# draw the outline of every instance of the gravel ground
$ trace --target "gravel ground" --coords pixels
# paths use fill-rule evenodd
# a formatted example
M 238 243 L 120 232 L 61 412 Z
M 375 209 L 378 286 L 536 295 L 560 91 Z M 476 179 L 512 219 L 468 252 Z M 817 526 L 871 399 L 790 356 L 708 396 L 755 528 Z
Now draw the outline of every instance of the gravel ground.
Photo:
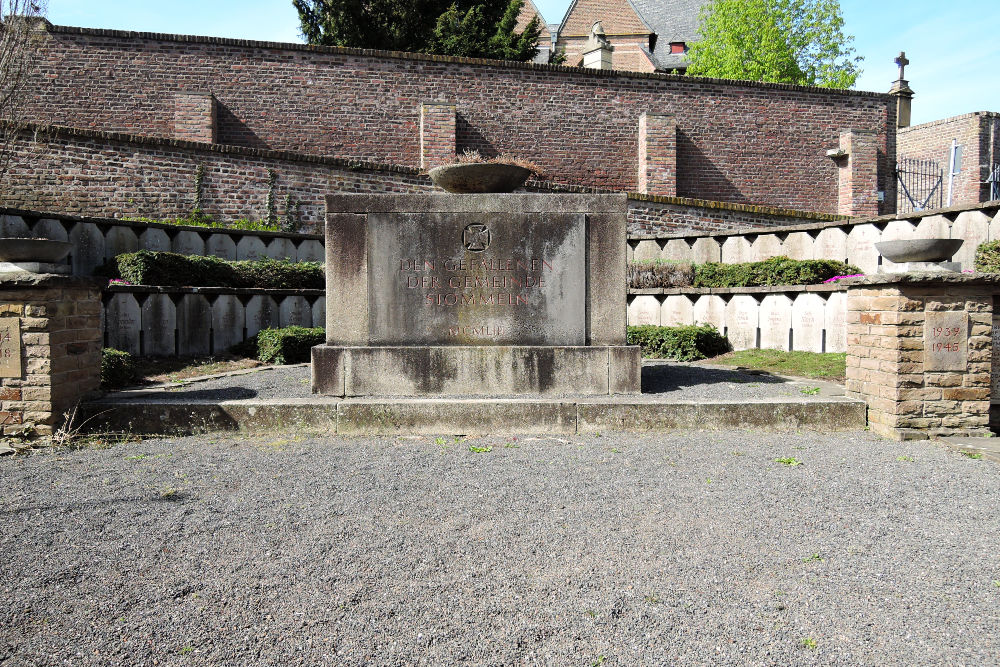
M 64 450 L 0 459 L 0 663 L 7 665 L 418 665 L 906 664 L 997 664 L 1000 653 L 1000 465 L 961 456 L 928 442 L 892 443 L 863 432 L 823 436 L 792 433 L 694 432 L 642 437 L 616 434 L 568 438 L 408 438 L 304 440 L 292 434 L 257 438 L 221 435 L 125 443 L 106 449 Z M 804 462 L 790 467 L 774 460 L 785 456 Z
M 795 380 L 767 374 L 732 370 L 713 366 L 645 360 L 643 366 L 642 385 L 643 395 L 659 401 L 684 400 L 753 400 L 789 397 L 800 399 L 810 397 L 802 390 L 820 386 L 825 389 L 815 396 L 843 395 L 843 386 L 809 379 Z M 297 398 L 309 398 L 314 396 L 311 392 L 310 368 L 307 364 L 288 367 L 267 368 L 232 376 L 183 384 L 168 388 L 163 392 L 166 399 L 219 400 Z M 141 400 L 149 400 L 148 394 Z

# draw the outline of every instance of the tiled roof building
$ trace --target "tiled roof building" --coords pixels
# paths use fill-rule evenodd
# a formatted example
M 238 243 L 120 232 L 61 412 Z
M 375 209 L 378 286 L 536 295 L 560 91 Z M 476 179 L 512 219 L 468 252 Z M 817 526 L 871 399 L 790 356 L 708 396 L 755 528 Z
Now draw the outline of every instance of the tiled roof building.
M 686 70 L 686 52 L 688 44 L 696 39 L 700 10 L 709 0 L 574 0 L 568 9 L 558 32 L 557 49 L 565 49 L 567 65 L 574 66 L 582 64 L 582 56 L 592 28 L 596 22 L 601 22 L 606 37 L 613 47 L 612 69 L 644 72 Z

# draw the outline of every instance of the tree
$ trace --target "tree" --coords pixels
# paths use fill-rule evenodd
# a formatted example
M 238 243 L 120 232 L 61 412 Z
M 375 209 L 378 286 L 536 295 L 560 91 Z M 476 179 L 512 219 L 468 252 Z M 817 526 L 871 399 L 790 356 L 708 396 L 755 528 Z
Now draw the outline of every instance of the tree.
M 843 35 L 843 21 L 838 0 L 714 0 L 702 10 L 700 30 L 701 40 L 690 45 L 688 73 L 693 75 L 841 88 L 852 88 L 861 72 L 859 64 L 863 58 L 854 56 L 853 37 Z
M 14 146 L 19 136 L 29 126 L 29 120 L 25 115 L 25 93 L 33 62 L 34 51 L 31 47 L 33 29 L 38 22 L 43 20 L 46 9 L 44 1 L 20 0 L 0 0 L 0 8 L 3 18 L 0 28 L 0 183 L 4 182 L 14 156 Z
M 522 33 L 513 32 L 524 0 L 293 0 L 293 4 L 299 13 L 302 33 L 309 44 L 431 53 L 446 55 L 515 60 L 530 60 L 536 53 L 541 26 L 535 18 Z

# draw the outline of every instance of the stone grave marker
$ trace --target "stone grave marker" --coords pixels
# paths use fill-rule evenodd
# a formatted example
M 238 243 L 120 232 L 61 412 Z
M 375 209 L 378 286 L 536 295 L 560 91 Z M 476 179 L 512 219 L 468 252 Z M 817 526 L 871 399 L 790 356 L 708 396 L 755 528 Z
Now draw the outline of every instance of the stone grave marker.
M 821 295 L 814 293 L 800 293 L 795 298 L 792 305 L 792 338 L 794 350 L 819 353 L 823 352 L 823 344 L 826 309 L 826 303 Z
M 636 295 L 628 305 L 628 325 L 633 326 L 652 325 L 659 326 L 661 309 L 659 299 L 653 295 Z
M 821 230 L 818 234 L 814 242 L 814 259 L 826 259 L 840 261 L 846 261 L 847 257 L 847 234 L 841 227 L 828 227 Z
M 139 235 L 139 248 L 150 251 L 159 252 L 169 252 L 173 249 L 169 236 L 165 230 L 158 228 L 148 228 Z
M 847 259 L 849 263 L 858 267 L 866 274 L 873 274 L 878 271 L 879 261 L 879 254 L 873 245 L 880 240 L 881 233 L 875 225 L 870 223 L 864 223 L 852 226 L 847 238 Z
M 325 258 L 323 246 L 319 241 L 311 239 L 306 239 L 299 244 L 296 257 L 298 262 L 312 262 L 323 263 Z
M 662 257 L 667 260 L 681 262 L 685 262 L 689 263 L 693 261 L 692 256 L 692 250 L 686 240 L 679 238 L 675 238 L 667 241 L 662 252 Z
M 212 353 L 216 354 L 224 352 L 234 345 L 243 341 L 246 318 L 244 307 L 237 296 L 224 294 L 218 296 L 212 305 L 211 319 L 212 331 Z
M 293 326 L 312 327 L 312 313 L 310 308 L 304 297 L 298 296 L 286 296 L 281 301 L 279 305 L 279 323 L 281 327 Z
M 760 347 L 764 349 L 790 350 L 789 335 L 791 330 L 792 318 L 792 300 L 784 294 L 768 294 L 762 299 L 759 310 Z
M 0 237 L 7 238 L 27 238 L 31 237 L 31 233 L 27 225 L 22 217 L 14 215 L 4 215 L 0 217 Z
M 326 301 L 324 297 L 320 297 L 315 299 L 311 306 L 312 312 L 312 321 L 314 327 L 320 327 L 324 326 L 326 319 Z
M 907 220 L 894 220 L 889 222 L 883 230 L 879 241 L 900 240 L 908 240 L 915 237 L 916 230 L 913 224 Z M 883 272 L 894 272 L 899 271 L 899 264 L 893 262 L 882 256 L 881 265 Z
M 725 263 L 742 263 L 751 261 L 751 245 L 749 240 L 744 236 L 729 236 L 723 241 L 721 249 L 721 261 Z
M 705 237 L 697 239 L 692 246 L 689 261 L 693 263 L 698 263 L 717 262 L 721 261 L 721 244 L 713 238 Z
M 841 353 L 847 351 L 847 299 L 846 292 L 831 292 L 826 302 L 824 325 L 826 333 L 826 347 L 825 352 L 832 353 Z
M 198 294 L 185 294 L 181 298 L 177 308 L 177 338 L 178 354 L 196 356 L 211 354 L 212 310 L 205 296 Z
M 236 260 L 255 260 L 267 258 L 266 246 L 264 242 L 260 237 L 253 235 L 242 235 L 236 245 Z
M 777 234 L 761 234 L 754 239 L 751 244 L 751 261 L 756 262 L 763 261 L 784 254 L 783 242 Z
M 206 244 L 202 237 L 198 232 L 190 231 L 179 231 L 172 240 L 171 247 L 173 252 L 186 255 L 195 255 L 202 256 L 206 254 Z
M 783 244 L 783 254 L 792 259 L 799 260 L 810 260 L 815 259 L 815 242 L 813 236 L 807 232 L 794 232 L 788 234 Z
M 924 371 L 957 371 L 966 372 L 968 365 L 968 314 L 963 311 L 930 311 L 925 314 L 924 339 Z
M 40 238 L 46 238 L 59 241 L 68 241 L 69 237 L 65 227 L 58 219 L 43 218 L 36 223 L 32 231 L 34 235 Z
M 721 333 L 725 331 L 726 325 L 726 304 L 723 298 L 717 295 L 700 295 L 694 302 L 692 310 L 692 318 L 694 324 L 711 324 Z
M 268 328 L 277 328 L 279 324 L 278 306 L 272 297 L 265 295 L 255 295 L 250 298 L 245 307 L 245 320 L 246 334 L 248 338 L 257 334 L 260 330 Z
M 279 260 L 296 261 L 297 256 L 297 252 L 293 242 L 290 239 L 281 237 L 274 237 L 267 243 L 266 250 L 266 256 L 273 259 Z
M 964 239 L 964 243 L 951 260 L 960 263 L 962 270 L 970 270 L 974 268 L 975 252 L 979 245 L 989 240 L 990 218 L 981 211 L 966 211 L 959 214 L 952 226 L 952 238 L 959 238 Z
M 759 310 L 759 305 L 752 295 L 739 294 L 732 297 L 726 307 L 726 321 L 727 327 L 725 334 L 729 339 L 734 350 L 757 348 L 757 337 Z
M 134 230 L 126 226 L 115 225 L 108 230 L 105 236 L 105 259 L 109 260 L 121 254 L 134 252 L 139 249 L 138 238 Z
M 236 244 L 230 235 L 222 233 L 211 233 L 205 244 L 205 251 L 207 254 L 231 261 L 237 259 L 237 251 Z
M 73 275 L 93 275 L 94 269 L 105 262 L 105 238 L 96 225 L 91 223 L 77 222 L 69 232 L 69 240 L 73 245 L 70 255 Z
M 647 262 L 660 259 L 662 249 L 656 240 L 649 239 L 639 240 L 635 246 L 633 253 L 632 261 L 637 262 Z
M 176 333 L 177 325 L 176 308 L 169 295 L 165 294 L 149 294 L 141 306 L 142 355 L 155 357 L 162 356 L 174 356 L 176 352 Z
M 106 340 L 105 345 L 110 348 L 121 350 L 136 356 L 140 356 L 140 342 L 141 320 L 140 306 L 134 295 L 129 293 L 113 293 L 103 310 L 104 316 L 104 325 L 103 329 L 106 333 Z
M 674 326 L 689 325 L 693 324 L 693 305 L 690 299 L 684 295 L 669 295 L 665 298 L 661 307 L 660 322 L 661 326 Z

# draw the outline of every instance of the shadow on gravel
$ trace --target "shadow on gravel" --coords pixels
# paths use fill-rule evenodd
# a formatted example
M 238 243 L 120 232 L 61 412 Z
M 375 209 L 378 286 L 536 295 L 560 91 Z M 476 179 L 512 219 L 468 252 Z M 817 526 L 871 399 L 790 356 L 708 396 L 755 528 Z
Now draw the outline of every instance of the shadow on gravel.
M 239 387 L 225 387 L 212 389 L 190 390 L 171 390 L 138 396 L 110 396 L 122 400 L 137 400 L 145 402 L 152 400 L 166 400 L 175 401 L 179 400 L 192 401 L 216 401 L 250 399 L 258 397 L 258 392 L 249 388 Z
M 742 371 L 673 364 L 643 365 L 641 379 L 641 390 L 643 394 L 668 393 L 692 386 L 723 383 L 746 384 L 752 383 L 767 384 L 787 383 L 785 379 L 764 373 L 756 374 Z

